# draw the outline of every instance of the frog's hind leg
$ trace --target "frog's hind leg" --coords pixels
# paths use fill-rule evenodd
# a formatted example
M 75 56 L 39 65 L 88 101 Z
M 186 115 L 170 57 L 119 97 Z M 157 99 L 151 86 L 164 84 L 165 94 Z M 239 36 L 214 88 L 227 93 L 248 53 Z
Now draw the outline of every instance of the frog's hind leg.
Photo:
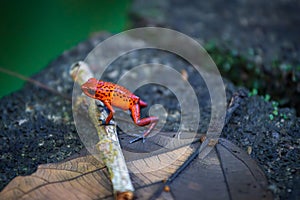
M 150 126 L 148 130 L 141 136 L 135 139 L 130 141 L 130 143 L 133 143 L 137 141 L 142 139 L 144 143 L 145 141 L 145 139 L 150 133 L 154 128 L 158 122 L 159 118 L 155 116 L 151 116 L 146 118 L 140 119 L 140 104 L 136 104 L 130 108 L 131 114 L 132 117 L 135 124 L 139 126 L 145 126 L 150 124 Z

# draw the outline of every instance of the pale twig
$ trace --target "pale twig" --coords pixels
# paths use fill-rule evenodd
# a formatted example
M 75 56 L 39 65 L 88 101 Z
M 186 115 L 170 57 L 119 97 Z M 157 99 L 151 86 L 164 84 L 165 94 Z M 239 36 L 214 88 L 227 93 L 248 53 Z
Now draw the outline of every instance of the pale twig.
M 100 126 L 99 118 L 107 118 L 107 113 L 103 108 L 101 112 L 95 102 L 95 100 L 84 96 L 79 96 L 75 101 L 83 102 L 81 98 L 85 98 L 89 107 L 88 106 L 88 111 L 89 117 L 91 121 L 96 129 L 99 140 L 97 147 L 100 153 L 100 158 L 103 160 L 109 171 L 113 187 L 114 196 L 118 199 L 132 199 L 134 189 L 130 179 L 129 173 L 127 167 L 120 145 L 118 138 L 116 129 L 116 125 L 106 125 Z M 89 78 L 93 77 L 93 73 L 91 71 L 89 67 L 86 63 L 80 61 L 71 67 L 70 74 L 75 82 L 80 85 L 86 82 Z M 77 105 L 77 103 L 74 104 Z

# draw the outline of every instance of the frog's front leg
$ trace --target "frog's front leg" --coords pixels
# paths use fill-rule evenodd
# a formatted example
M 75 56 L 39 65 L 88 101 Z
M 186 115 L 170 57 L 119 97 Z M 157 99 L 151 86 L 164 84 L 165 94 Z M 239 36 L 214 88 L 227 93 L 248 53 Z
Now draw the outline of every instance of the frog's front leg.
M 111 102 L 110 102 L 106 100 L 107 101 L 103 101 L 104 105 L 108 108 L 109 112 L 109 114 L 107 118 L 106 119 L 105 124 L 108 125 L 111 119 L 112 119 L 115 112 L 112 106 L 111 107 Z

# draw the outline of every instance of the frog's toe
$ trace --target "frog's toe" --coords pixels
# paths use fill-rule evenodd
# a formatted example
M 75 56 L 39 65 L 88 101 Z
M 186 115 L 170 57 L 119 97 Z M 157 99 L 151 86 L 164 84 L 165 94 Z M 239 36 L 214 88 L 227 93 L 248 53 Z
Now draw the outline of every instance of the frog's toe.
M 143 144 L 144 142 L 145 144 L 146 138 L 142 135 L 143 136 L 137 135 L 137 137 L 132 140 L 131 139 L 129 143 L 131 144 L 140 140 L 142 140 Z
M 99 123 L 101 127 L 103 125 L 115 125 L 115 121 L 114 123 L 112 120 L 107 124 L 106 121 L 106 120 L 99 119 Z
M 100 126 L 105 125 L 106 125 L 106 124 L 105 120 L 99 119 L 99 124 Z

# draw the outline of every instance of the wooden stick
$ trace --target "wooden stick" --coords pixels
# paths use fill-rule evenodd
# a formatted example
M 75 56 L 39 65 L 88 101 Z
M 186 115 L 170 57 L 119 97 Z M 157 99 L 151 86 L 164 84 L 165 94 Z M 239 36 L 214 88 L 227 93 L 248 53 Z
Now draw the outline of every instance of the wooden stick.
M 101 113 L 94 99 L 83 96 L 82 97 L 89 102 L 87 102 L 89 106 L 88 111 L 89 117 L 92 122 L 96 128 L 99 141 L 96 146 L 100 153 L 100 158 L 104 160 L 104 162 L 108 169 L 112 183 L 113 187 L 113 191 L 116 199 L 133 199 L 133 193 L 134 189 L 131 181 L 127 167 L 120 145 L 116 129 L 116 125 L 101 125 L 99 119 L 99 118 L 104 119 L 106 118 L 108 114 L 103 108 Z M 86 62 L 79 61 L 72 66 L 70 70 L 70 74 L 75 82 L 80 85 L 84 83 L 90 78 L 94 76 Z M 82 102 L 82 99 L 79 98 L 74 101 Z

